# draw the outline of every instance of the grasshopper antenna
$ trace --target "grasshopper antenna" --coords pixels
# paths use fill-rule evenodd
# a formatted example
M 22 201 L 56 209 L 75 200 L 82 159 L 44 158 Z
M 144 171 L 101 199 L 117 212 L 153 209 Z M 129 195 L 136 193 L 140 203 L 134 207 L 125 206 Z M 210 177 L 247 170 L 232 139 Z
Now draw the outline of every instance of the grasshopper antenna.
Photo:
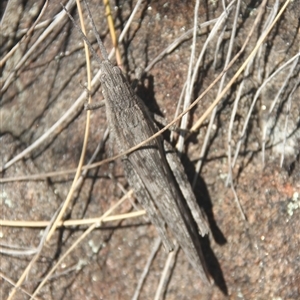
M 102 61 L 100 57 L 99 57 L 89 41 L 86 36 L 82 31 L 81 29 L 76 23 L 74 19 L 71 15 L 70 13 L 65 6 L 61 3 L 62 6 L 65 11 L 75 27 L 81 36 L 84 41 L 85 41 L 89 48 L 92 54 L 99 64 L 101 67 Z M 104 56 L 103 56 L 105 60 L 106 58 L 108 59 L 107 53 L 106 52 L 106 57 Z M 98 40 L 99 48 L 100 46 L 99 42 Z M 100 48 L 101 52 L 102 54 L 102 50 Z M 104 45 L 101 42 L 102 46 Z M 97 41 L 98 39 L 96 35 Z M 90 12 L 89 13 L 90 15 Z M 94 24 L 93 25 L 94 27 Z M 94 28 L 93 29 L 94 31 Z M 99 37 L 99 34 L 98 35 Z
M 92 17 L 92 15 L 87 2 L 88 1 L 84 0 L 85 5 L 88 12 L 88 17 L 92 25 L 92 29 L 95 36 L 97 40 L 97 42 L 101 52 L 101 54 L 104 60 L 109 60 L 108 55 L 108 54 L 105 47 L 104 46 L 99 34 L 97 30 L 96 26 Z

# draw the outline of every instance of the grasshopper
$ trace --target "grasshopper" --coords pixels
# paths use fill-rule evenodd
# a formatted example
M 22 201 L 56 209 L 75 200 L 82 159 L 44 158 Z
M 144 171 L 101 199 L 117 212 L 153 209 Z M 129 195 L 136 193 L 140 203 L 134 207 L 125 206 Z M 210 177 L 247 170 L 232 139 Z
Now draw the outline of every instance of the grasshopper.
M 146 211 L 151 221 L 155 226 L 167 251 L 172 251 L 174 247 L 168 231 L 170 230 L 193 266 L 204 282 L 209 283 L 209 278 L 201 247 L 199 233 L 203 236 L 207 234 L 209 230 L 206 220 L 196 201 L 193 191 L 178 156 L 169 144 L 163 140 L 162 136 L 158 136 L 138 149 L 128 154 L 122 158 L 125 175 L 130 185 L 134 189 L 137 199 Z M 99 64 L 102 72 L 100 79 L 105 102 L 107 119 L 111 133 L 115 141 L 118 151 L 121 153 L 146 140 L 158 131 L 148 109 L 135 93 L 119 67 L 113 65 L 109 59 L 105 48 L 98 33 L 88 6 L 85 0 L 89 18 L 101 52 L 103 59 L 98 56 L 86 37 L 82 32 L 68 12 L 69 16 Z

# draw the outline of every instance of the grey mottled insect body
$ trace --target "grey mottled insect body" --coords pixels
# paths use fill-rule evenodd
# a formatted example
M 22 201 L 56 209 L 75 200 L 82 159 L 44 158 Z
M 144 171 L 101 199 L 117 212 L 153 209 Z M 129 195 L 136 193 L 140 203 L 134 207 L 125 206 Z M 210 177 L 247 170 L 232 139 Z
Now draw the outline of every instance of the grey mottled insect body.
M 179 159 L 171 159 L 176 173 L 175 178 L 166 159 L 162 137 L 157 137 L 140 148 L 127 155 L 123 160 L 125 173 L 129 183 L 135 191 L 139 201 L 147 211 L 151 220 L 155 224 L 167 250 L 171 251 L 173 246 L 166 230 L 166 224 L 170 229 L 193 265 L 197 269 L 203 280 L 207 281 L 205 265 L 202 253 L 197 228 L 191 212 L 187 206 L 177 181 L 184 179 L 185 191 L 190 187 Z M 123 152 L 152 136 L 157 130 L 155 125 L 147 109 L 143 103 L 136 95 L 118 67 L 114 67 L 109 61 L 103 61 L 101 67 L 103 75 L 101 78 L 103 94 L 106 102 L 106 110 L 109 125 L 119 151 Z M 203 236 L 208 230 L 205 220 L 192 194 L 197 224 L 200 224 L 199 230 Z M 191 187 L 187 193 L 193 193 Z M 188 198 L 192 196 L 187 194 Z
M 208 233 L 208 227 L 201 210 L 198 205 L 181 163 L 171 146 L 159 136 L 127 155 L 123 159 L 124 171 L 130 185 L 135 191 L 137 198 L 146 211 L 152 222 L 156 227 L 167 251 L 172 251 L 174 246 L 171 240 L 167 229 L 169 229 L 204 282 L 209 282 L 208 275 L 201 247 L 199 233 L 203 236 Z M 120 69 L 111 63 L 94 24 L 87 5 L 88 14 L 93 26 L 93 30 L 104 59 L 100 59 L 85 36 L 78 27 L 71 16 L 69 16 L 99 63 L 102 72 L 101 79 L 103 95 L 105 99 L 107 119 L 112 134 L 114 138 L 119 152 L 122 153 L 147 139 L 157 132 L 157 128 L 144 104 L 136 95 Z

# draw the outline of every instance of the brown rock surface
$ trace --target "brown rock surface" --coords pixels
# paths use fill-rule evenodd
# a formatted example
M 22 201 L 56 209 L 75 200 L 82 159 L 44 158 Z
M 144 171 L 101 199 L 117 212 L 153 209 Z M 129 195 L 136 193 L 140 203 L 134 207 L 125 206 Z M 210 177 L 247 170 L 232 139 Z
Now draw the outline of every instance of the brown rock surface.
M 212 233 L 203 240 L 203 248 L 211 275 L 215 282 L 211 287 L 203 285 L 181 251 L 177 254 L 175 266 L 167 286 L 164 299 L 300 299 L 300 193 L 299 62 L 271 115 L 264 166 L 262 162 L 262 131 L 266 123 L 267 112 L 290 70 L 290 65 L 264 88 L 255 106 L 233 175 L 235 188 L 248 222 L 243 221 L 235 203 L 231 189 L 225 186 L 228 169 L 227 148 L 227 136 L 233 104 L 241 80 L 240 77 L 226 95 L 218 110 L 204 163 L 196 189 L 196 194 L 208 217 Z M 86 81 L 85 56 L 79 36 L 66 16 L 33 52 L 15 74 L 10 84 L 1 96 L 1 156 L 3 165 L 37 140 L 67 111 L 84 90 L 83 85 Z M 64 261 L 39 293 L 40 299 L 131 299 L 157 236 L 155 229 L 145 218 L 139 217 L 119 222 L 105 223 L 101 229 L 94 230 Z M 124 68 L 130 80 L 174 40 L 193 26 L 194 1 L 149 1 L 143 3 L 134 19 L 124 42 L 120 44 Z M 234 123 L 232 144 L 235 148 L 255 93 L 268 76 L 299 52 L 300 37 L 299 24 L 300 5 L 298 1 L 292 1 L 263 44 L 262 54 L 255 62 L 248 75 Z M 64 200 L 71 186 L 73 174 L 45 179 L 1 183 L 1 218 L 5 220 L 49 221 Z M 75 113 L 40 145 L 22 159 L 3 171 L 3 178 L 76 168 L 81 152 L 86 120 L 83 101 Z M 189 38 L 152 68 L 138 87 L 138 93 L 153 111 L 162 113 L 168 121 L 172 121 L 188 69 L 192 39 Z M 123 194 L 116 182 L 128 188 L 118 159 L 111 169 L 107 164 L 91 171 L 69 205 L 65 219 L 85 219 L 100 216 L 116 203 Z M 6 299 L 13 286 L 6 279 L 17 282 L 33 256 L 19 253 L 12 254 L 11 247 L 20 250 L 33 249 L 39 245 L 44 228 L 19 228 L 3 226 L 1 230 L 1 248 L 10 248 L 10 254 L 1 254 L 1 299 Z M 50 241 L 46 244 L 21 288 L 31 293 L 63 254 L 83 232 L 86 226 L 59 228 Z M 1 60 L 33 23 L 42 8 L 43 1 L 15 1 L 10 1 L 12 15 L 4 15 L 1 33 Z M 222 70 L 227 53 L 234 14 L 231 10 L 221 47 L 217 52 L 217 66 L 213 66 L 218 33 L 209 46 L 197 80 L 195 99 Z M 233 49 L 234 55 L 238 52 L 253 25 L 261 1 L 242 1 Z M 151 266 L 139 299 L 153 299 L 167 256 L 161 247 Z M 90 158 L 106 130 L 105 108 L 91 112 L 91 124 L 85 164 Z M 6 79 L 48 25 L 44 22 L 16 51 L 5 63 L 1 72 L 2 88 Z M 208 125 L 206 120 L 197 135 L 186 143 L 187 154 L 184 163 L 191 181 Z M 244 53 L 228 72 L 227 82 L 253 49 L 276 1 L 270 0 L 259 24 Z M 112 49 L 102 1 L 89 1 L 95 21 L 107 48 Z M 117 1 L 111 4 L 118 36 L 136 2 Z M 223 10 L 222 1 L 201 1 L 198 19 L 200 23 L 219 17 Z M 215 99 L 219 87 L 217 84 L 191 113 L 190 126 L 196 121 Z M 62 10 L 58 1 L 50 1 L 40 22 L 50 21 Z M 202 29 L 197 38 L 197 56 L 200 51 L 212 27 Z M 285 161 L 280 169 L 280 157 L 285 131 L 287 136 Z M 105 151 L 98 156 L 97 161 L 112 155 L 113 147 L 105 144 Z M 287 128 L 285 124 L 290 94 L 294 86 L 298 88 L 294 91 Z M 128 199 L 117 212 L 124 213 L 133 210 Z M 29 299 L 23 291 L 19 290 L 13 299 Z M 99 88 L 93 96 L 94 103 L 103 98 Z M 99 67 L 92 59 L 92 73 L 96 73 Z M 5 0 L 1 5 L 2 13 L 7 4 Z M 75 5 L 72 12 L 78 22 Z M 89 40 L 95 40 L 89 30 Z M 112 172 L 116 180 L 108 177 Z

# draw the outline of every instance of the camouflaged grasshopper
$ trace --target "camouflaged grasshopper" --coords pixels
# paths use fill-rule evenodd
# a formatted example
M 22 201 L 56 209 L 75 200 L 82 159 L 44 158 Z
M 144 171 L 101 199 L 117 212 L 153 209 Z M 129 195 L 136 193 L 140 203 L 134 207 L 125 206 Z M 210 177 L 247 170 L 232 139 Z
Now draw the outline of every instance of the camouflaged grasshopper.
M 194 194 L 183 167 L 177 155 L 170 145 L 164 140 L 162 136 L 158 136 L 140 148 L 128 154 L 122 158 L 125 174 L 130 186 L 134 189 L 137 199 L 146 211 L 151 221 L 155 226 L 162 240 L 167 251 L 172 251 L 174 247 L 169 235 L 170 230 L 203 281 L 209 283 L 209 278 L 201 248 L 199 233 L 203 236 L 207 234 L 209 230 L 206 220 L 196 201 Z M 106 50 L 97 31 L 87 4 L 85 0 L 89 16 L 103 59 L 98 56 L 87 39 L 68 12 L 69 16 L 85 41 L 99 64 L 102 72 L 100 80 L 102 85 L 102 91 L 105 101 L 107 119 L 111 133 L 116 143 L 119 152 L 121 153 L 146 140 L 158 131 L 156 126 L 147 108 L 135 93 L 119 67 L 113 65 L 110 61 Z

